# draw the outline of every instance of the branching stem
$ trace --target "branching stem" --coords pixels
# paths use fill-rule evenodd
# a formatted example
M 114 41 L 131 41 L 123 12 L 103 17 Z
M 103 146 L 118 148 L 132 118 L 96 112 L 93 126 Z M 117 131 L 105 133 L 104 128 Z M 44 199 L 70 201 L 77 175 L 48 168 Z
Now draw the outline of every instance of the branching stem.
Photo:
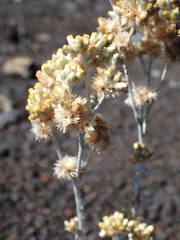
M 80 192 L 78 185 L 78 182 L 80 174 L 80 169 L 82 157 L 83 143 L 83 135 L 81 134 L 79 134 L 78 139 L 78 154 L 77 159 L 76 176 L 77 177 L 72 180 L 74 194 L 76 206 L 76 214 L 78 218 L 78 231 L 75 232 L 75 240 L 86 240 L 86 235 L 85 220 L 84 211 L 84 207 Z M 52 137 L 52 140 L 55 146 L 57 154 L 59 159 L 62 159 L 62 155 L 60 150 L 57 138 L 54 134 Z
M 138 129 L 138 142 L 142 144 L 144 143 L 143 138 L 143 125 L 142 121 L 139 120 L 137 125 Z
M 81 159 L 82 161 L 81 156 L 82 158 L 83 143 L 83 135 L 80 133 L 78 137 L 78 151 L 77 162 L 76 171 L 76 175 L 77 179 L 79 179 L 80 171 Z
M 86 239 L 85 228 L 85 220 L 84 211 L 84 207 L 81 196 L 78 185 L 77 180 L 74 179 L 73 182 L 73 188 L 75 200 L 76 206 L 76 211 L 78 219 L 78 230 L 75 234 L 75 240 L 84 240 Z
M 91 111 L 90 95 L 90 80 L 88 74 L 85 80 L 85 87 L 87 102 L 89 111 Z
M 104 96 L 103 96 L 101 97 L 100 97 L 99 101 L 95 107 L 93 109 L 93 113 L 95 113 L 101 105 L 102 104 L 104 100 Z
M 168 63 L 166 63 L 163 69 L 162 74 L 160 80 L 159 86 L 158 86 L 156 91 L 158 92 L 162 86 L 163 82 L 164 84 L 165 79 L 168 69 L 169 66 Z M 145 119 L 147 119 L 148 116 L 154 103 L 154 100 L 148 107 L 146 111 Z

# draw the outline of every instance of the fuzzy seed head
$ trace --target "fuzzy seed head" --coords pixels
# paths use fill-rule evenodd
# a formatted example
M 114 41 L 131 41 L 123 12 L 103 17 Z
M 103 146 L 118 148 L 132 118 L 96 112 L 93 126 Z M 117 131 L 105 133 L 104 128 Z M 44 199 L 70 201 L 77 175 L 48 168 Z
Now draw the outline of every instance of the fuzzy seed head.
M 140 87 L 133 86 L 132 91 L 132 97 L 130 93 L 129 92 L 127 99 L 125 101 L 126 104 L 132 107 L 133 105 L 133 100 L 135 105 L 135 106 L 140 107 L 146 105 L 144 104 L 149 104 L 156 100 L 157 98 L 157 93 L 154 89 L 144 86 L 138 86 Z
M 56 104 L 54 117 L 57 128 L 65 132 L 69 129 L 73 129 L 82 131 L 83 128 L 86 123 L 88 116 L 88 112 L 87 101 L 86 99 L 81 97 L 71 96 L 71 97 L 66 99 L 60 104 L 57 105 Z
M 92 147 L 101 150 L 103 150 L 107 148 L 109 144 L 110 139 L 109 136 L 108 131 L 108 127 L 106 121 L 98 114 L 92 118 L 92 119 L 89 126 L 85 129 L 85 132 L 84 139 L 88 145 L 89 144 Z
M 76 171 L 77 161 L 77 157 L 69 156 L 67 155 L 63 157 L 63 159 L 58 160 L 55 165 L 54 170 L 54 175 L 59 179 L 65 180 L 69 180 L 73 178 L 76 178 Z M 85 164 L 86 163 L 82 162 L 80 168 L 80 173 L 82 174 L 85 169 Z
M 52 122 L 48 121 L 44 122 L 40 122 L 39 120 L 33 120 L 31 121 L 32 127 L 32 132 L 35 136 L 36 140 L 47 139 L 52 135 L 53 131 L 53 127 Z

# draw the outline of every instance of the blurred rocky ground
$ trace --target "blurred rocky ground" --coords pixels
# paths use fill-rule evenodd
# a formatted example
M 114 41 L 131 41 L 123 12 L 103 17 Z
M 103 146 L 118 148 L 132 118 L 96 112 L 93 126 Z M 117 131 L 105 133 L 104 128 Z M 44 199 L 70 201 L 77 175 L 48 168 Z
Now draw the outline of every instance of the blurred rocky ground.
M 56 181 L 53 176 L 53 165 L 57 158 L 54 147 L 51 142 L 36 142 L 30 131 L 30 124 L 27 118 L 27 112 L 24 110 L 29 87 L 35 85 L 35 71 L 40 67 L 41 63 L 51 56 L 56 50 L 66 42 L 65 36 L 69 34 L 76 34 L 89 33 L 96 30 L 98 16 L 105 15 L 110 6 L 107 0 L 75 0 L 1 0 L 0 15 L 0 98 L 0 240 L 72 240 L 72 236 L 64 231 L 63 221 L 75 215 L 75 209 L 71 184 Z M 147 141 L 155 148 L 155 155 L 144 165 L 150 171 L 142 177 L 141 182 L 143 189 L 141 205 L 139 211 L 139 215 L 143 216 L 145 221 L 156 226 L 155 240 L 180 240 L 180 230 L 178 222 L 180 214 L 179 200 L 180 194 L 179 174 L 180 166 L 179 162 L 180 148 L 180 117 L 178 109 L 178 101 L 180 89 L 179 76 L 179 64 L 171 64 L 166 82 L 155 105 L 149 117 L 149 124 Z M 116 210 L 130 212 L 132 205 L 133 190 L 132 188 L 135 166 L 128 158 L 132 149 L 132 144 L 136 139 L 136 127 L 133 120 L 131 111 L 123 104 L 123 98 L 105 102 L 100 110 L 105 116 L 110 126 L 111 144 L 108 150 L 103 154 L 92 153 L 87 174 L 83 181 L 82 190 L 84 194 L 89 232 L 88 240 L 98 239 L 98 231 L 97 222 L 106 214 L 110 215 Z M 77 150 L 76 138 L 70 134 L 60 135 L 60 143 L 63 153 L 76 154 Z M 143 79 L 142 70 L 138 61 L 130 66 L 134 79 Z M 154 81 L 157 81 L 163 66 L 160 60 L 154 62 Z M 89 147 L 85 147 L 86 154 Z

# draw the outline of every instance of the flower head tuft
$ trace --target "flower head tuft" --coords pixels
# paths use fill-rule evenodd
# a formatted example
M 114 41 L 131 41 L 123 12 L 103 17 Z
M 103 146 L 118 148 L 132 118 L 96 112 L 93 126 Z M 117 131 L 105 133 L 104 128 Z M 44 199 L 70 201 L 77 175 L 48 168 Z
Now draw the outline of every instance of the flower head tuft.
M 157 93 L 154 89 L 144 86 L 137 86 L 139 87 L 133 86 L 132 90 L 132 94 L 130 93 L 128 93 L 128 96 L 126 100 L 125 101 L 126 104 L 132 107 L 134 101 L 135 106 L 140 107 L 146 104 L 150 104 L 151 103 L 157 99 Z
M 44 139 L 48 139 L 50 135 L 51 136 L 53 132 L 53 126 L 51 121 L 41 122 L 38 120 L 33 120 L 31 121 L 32 127 L 32 132 L 35 136 L 36 140 Z
M 56 105 L 55 110 L 55 122 L 57 126 L 57 128 L 65 132 L 69 129 L 74 129 L 80 131 L 82 131 L 84 127 L 84 124 L 86 124 L 88 117 L 88 109 L 87 102 L 86 98 L 83 98 L 79 96 L 78 97 L 76 96 L 71 95 L 70 97 L 65 99 L 61 101 L 61 103 Z
M 108 127 L 106 121 L 98 114 L 92 118 L 92 119 L 89 125 L 85 130 L 85 133 L 84 138 L 87 143 L 92 147 L 96 148 L 97 149 L 103 150 L 107 148 L 109 144 L 110 140 L 109 134 L 108 131 Z
M 122 81 L 122 72 L 117 72 L 115 68 L 115 67 L 110 66 L 106 68 L 97 68 L 98 74 L 94 79 L 92 84 L 92 88 L 96 91 L 98 96 L 108 98 L 112 96 L 113 97 L 114 97 L 118 95 L 122 92 L 127 90 L 128 86 L 128 83 Z
M 63 159 L 58 160 L 55 164 L 54 170 L 54 174 L 58 179 L 69 180 L 73 178 L 76 178 L 76 171 L 77 161 L 77 157 L 69 156 L 67 155 L 63 157 Z M 81 162 L 80 171 L 81 175 L 85 169 L 85 163 Z

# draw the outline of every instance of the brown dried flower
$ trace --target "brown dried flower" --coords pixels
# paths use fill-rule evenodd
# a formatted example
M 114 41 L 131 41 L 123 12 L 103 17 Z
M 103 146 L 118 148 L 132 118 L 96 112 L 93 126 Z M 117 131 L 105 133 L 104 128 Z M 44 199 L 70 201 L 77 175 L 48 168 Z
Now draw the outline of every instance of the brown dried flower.
M 99 17 L 98 19 L 99 27 L 98 26 L 98 31 L 106 34 L 113 33 L 117 33 L 118 29 L 120 28 L 119 17 L 117 16 L 112 19 L 108 18 L 110 19 L 107 19 L 103 17 Z
M 85 129 L 85 133 L 84 138 L 87 143 L 92 147 L 103 150 L 107 148 L 109 144 L 110 139 L 109 137 L 107 124 L 105 120 L 98 114 L 96 115 L 95 115 L 90 123 L 90 125 Z
M 157 96 L 157 92 L 153 89 L 145 86 L 137 86 L 139 87 L 133 86 L 132 90 L 132 94 L 128 93 L 128 96 L 126 100 L 125 101 L 126 104 L 132 107 L 133 106 L 133 102 L 138 107 L 143 106 L 143 105 L 151 103 L 156 100 Z M 133 100 L 132 98 L 133 96 Z
M 117 72 L 115 68 L 115 67 L 110 66 L 106 68 L 97 68 L 98 73 L 96 77 L 94 79 L 92 84 L 92 88 L 96 91 L 98 95 L 106 98 L 113 97 L 117 96 L 118 95 L 123 91 L 127 90 L 128 86 L 128 83 L 122 81 L 122 72 Z
M 32 132 L 35 136 L 36 140 L 44 139 L 48 139 L 50 135 L 51 136 L 53 132 L 53 125 L 52 121 L 49 121 L 41 122 L 38 120 L 33 120 L 31 121 L 32 127 Z
M 80 131 L 84 128 L 84 124 L 86 124 L 88 113 L 87 101 L 86 99 L 79 96 L 73 96 L 73 95 L 68 98 L 64 99 L 61 103 L 62 104 L 57 104 L 57 106 L 55 108 L 55 121 L 57 125 L 57 127 L 63 131 L 64 132 L 66 132 L 67 129 L 72 128 Z

